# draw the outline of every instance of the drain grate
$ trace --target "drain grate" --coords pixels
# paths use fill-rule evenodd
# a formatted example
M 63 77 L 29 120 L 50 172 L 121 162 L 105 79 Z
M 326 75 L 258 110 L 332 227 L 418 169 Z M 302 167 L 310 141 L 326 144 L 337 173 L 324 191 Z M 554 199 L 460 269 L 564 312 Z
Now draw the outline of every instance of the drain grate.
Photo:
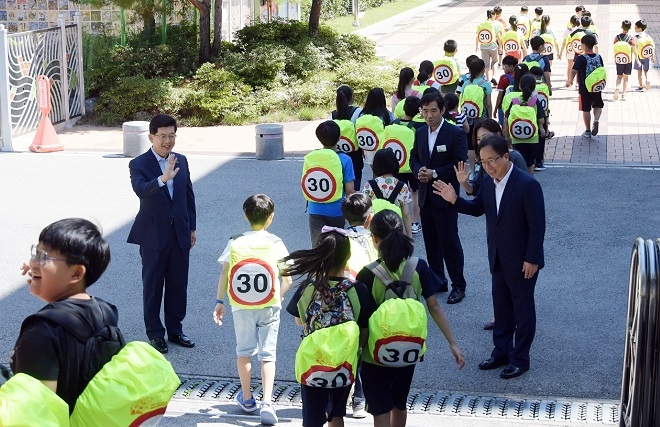
M 563 423 L 597 423 L 609 425 L 619 424 L 619 404 L 610 403 L 586 402 L 527 398 L 521 399 L 502 397 L 470 395 L 437 391 L 439 392 L 411 392 L 407 400 L 408 412 L 415 414 L 424 414 L 463 417 L 528 420 Z M 235 379 L 207 379 L 192 378 L 184 380 L 174 394 L 174 399 L 183 400 L 188 399 L 232 401 L 240 390 L 240 382 Z M 273 391 L 273 402 L 279 405 L 301 406 L 300 384 L 291 382 L 276 382 Z M 253 394 L 260 400 L 262 392 L 260 384 L 253 384 Z

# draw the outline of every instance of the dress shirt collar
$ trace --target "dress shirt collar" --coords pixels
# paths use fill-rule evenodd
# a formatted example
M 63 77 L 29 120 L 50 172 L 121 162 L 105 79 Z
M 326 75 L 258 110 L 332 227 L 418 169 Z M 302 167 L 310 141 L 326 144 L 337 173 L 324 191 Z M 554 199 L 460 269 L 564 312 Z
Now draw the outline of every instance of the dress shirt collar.
M 509 160 L 509 169 L 508 171 L 501 181 L 497 182 L 499 181 L 497 179 L 493 179 L 496 188 L 501 188 L 502 190 L 505 188 L 512 171 L 513 167 L 513 165 Z
M 161 157 L 153 148 L 152 146 L 151 148 L 150 148 L 155 157 L 158 162 L 165 161 L 167 160 L 167 156 L 166 158 Z M 169 158 L 169 155 L 168 156 Z

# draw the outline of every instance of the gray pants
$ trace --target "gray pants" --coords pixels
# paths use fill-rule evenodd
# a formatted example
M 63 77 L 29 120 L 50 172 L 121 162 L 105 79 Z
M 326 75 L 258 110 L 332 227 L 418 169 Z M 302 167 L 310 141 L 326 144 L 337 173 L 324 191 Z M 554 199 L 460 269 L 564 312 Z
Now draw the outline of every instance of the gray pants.
M 312 247 L 316 247 L 318 239 L 321 233 L 322 229 L 324 225 L 340 228 L 344 228 L 345 220 L 343 216 L 337 217 L 333 217 L 321 215 L 311 214 L 309 216 L 309 224 L 311 239 Z

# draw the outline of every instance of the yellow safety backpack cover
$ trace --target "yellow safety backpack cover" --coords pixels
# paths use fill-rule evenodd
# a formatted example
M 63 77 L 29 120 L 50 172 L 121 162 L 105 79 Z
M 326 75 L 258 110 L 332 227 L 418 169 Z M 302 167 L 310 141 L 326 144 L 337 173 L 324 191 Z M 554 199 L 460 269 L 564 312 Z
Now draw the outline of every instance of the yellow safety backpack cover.
M 69 407 L 67 403 L 40 381 L 26 374 L 18 373 L 8 380 L 0 389 L 0 426 L 7 427 L 64 427 L 69 426 Z M 101 425 L 93 423 L 92 425 Z

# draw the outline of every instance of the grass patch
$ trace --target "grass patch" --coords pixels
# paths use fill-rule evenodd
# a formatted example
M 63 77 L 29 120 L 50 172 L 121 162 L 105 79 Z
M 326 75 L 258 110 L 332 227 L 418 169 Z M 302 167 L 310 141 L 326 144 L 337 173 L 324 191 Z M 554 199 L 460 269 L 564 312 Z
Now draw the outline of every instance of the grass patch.
M 377 8 L 366 10 L 364 17 L 360 19 L 360 27 L 354 27 L 353 24 L 354 19 L 353 15 L 340 17 L 330 20 L 322 20 L 322 23 L 328 25 L 341 34 L 348 34 L 362 28 L 382 21 L 393 16 L 429 2 L 431 0 L 397 0 L 383 5 Z

